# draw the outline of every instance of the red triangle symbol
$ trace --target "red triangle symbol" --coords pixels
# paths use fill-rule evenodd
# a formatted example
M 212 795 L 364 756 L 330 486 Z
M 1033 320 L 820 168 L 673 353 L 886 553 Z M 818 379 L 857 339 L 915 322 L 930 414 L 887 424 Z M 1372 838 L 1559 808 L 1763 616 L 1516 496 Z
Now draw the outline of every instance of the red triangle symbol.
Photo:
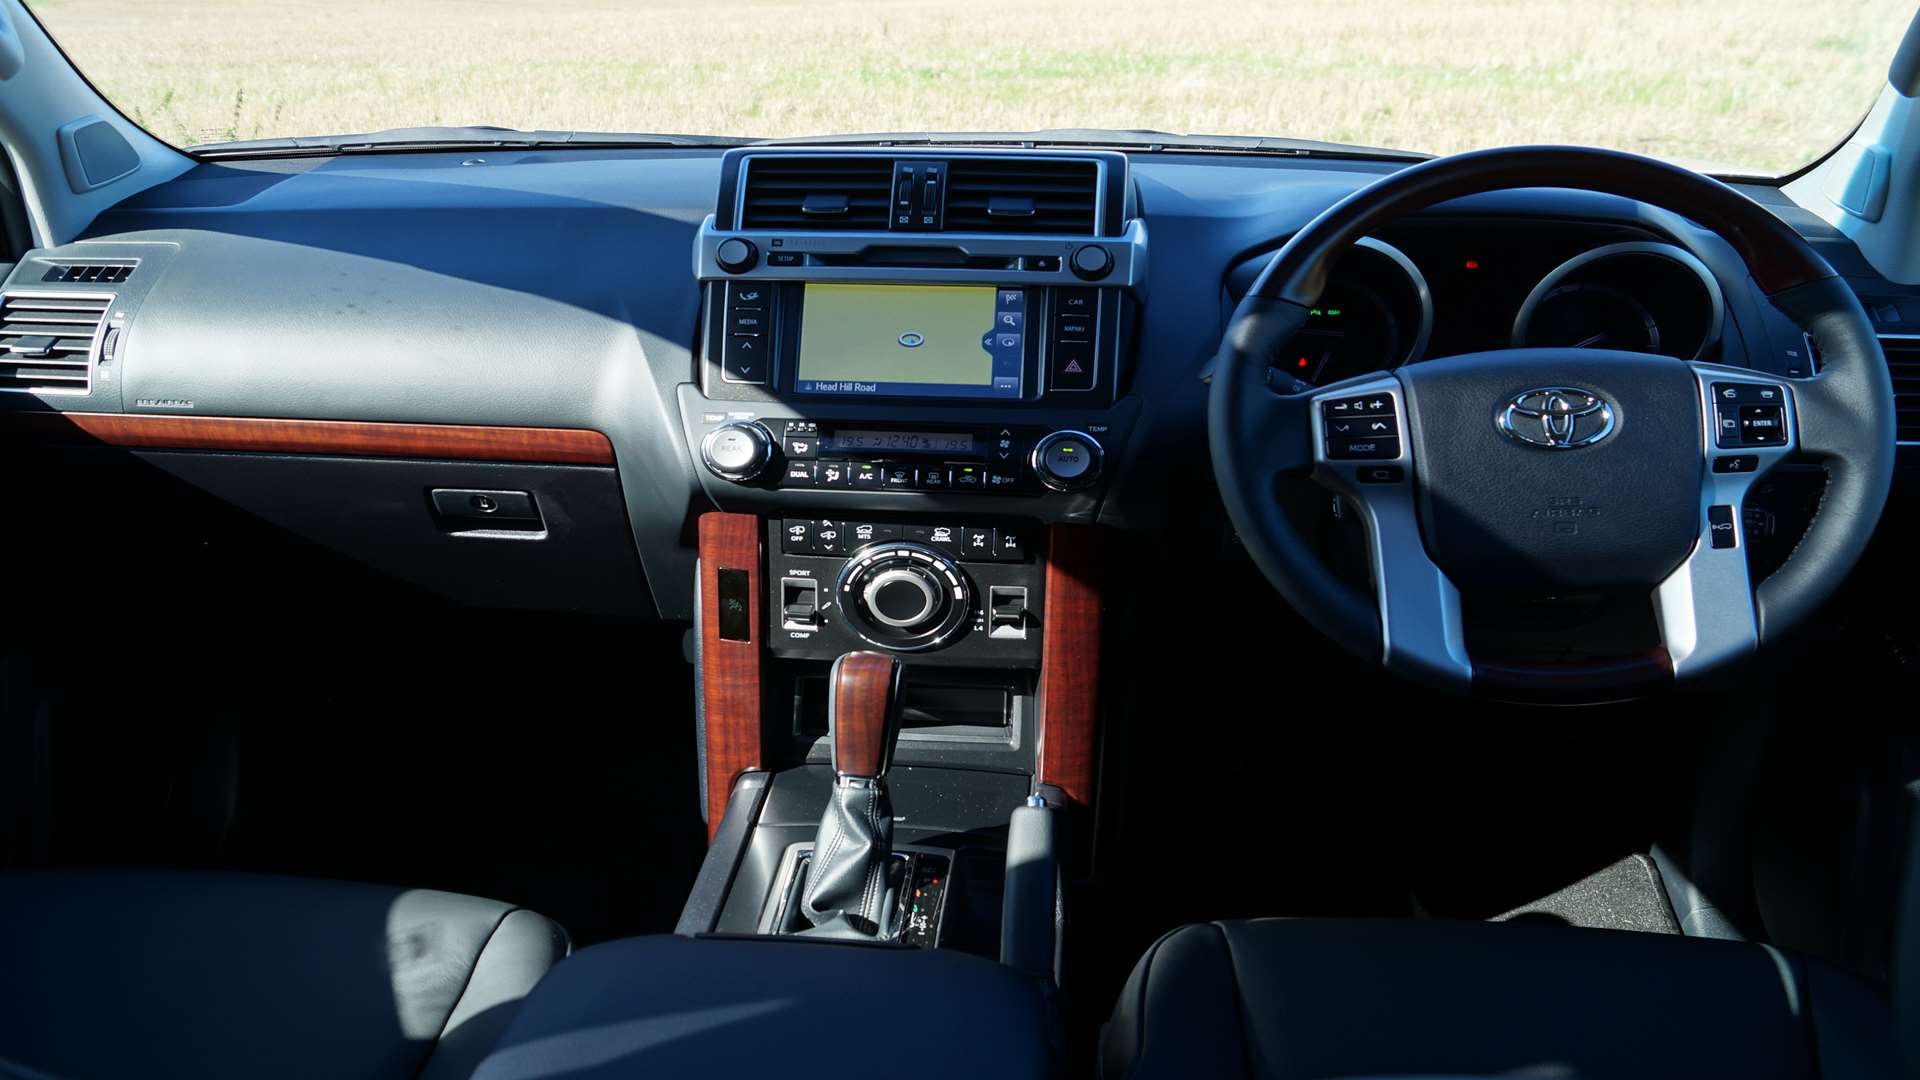
M 1079 364 L 1077 360 L 1070 360 L 1064 369 L 1065 373 L 1077 374 L 1082 372 L 1082 368 Z

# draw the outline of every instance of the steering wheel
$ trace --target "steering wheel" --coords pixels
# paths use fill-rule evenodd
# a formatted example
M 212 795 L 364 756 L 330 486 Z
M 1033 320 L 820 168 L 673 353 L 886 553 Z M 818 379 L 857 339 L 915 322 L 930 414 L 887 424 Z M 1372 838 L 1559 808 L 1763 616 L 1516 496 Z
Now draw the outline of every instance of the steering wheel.
M 1431 160 L 1383 178 L 1322 212 L 1277 252 L 1233 315 L 1214 363 L 1207 420 L 1211 457 L 1225 507 L 1255 563 L 1299 613 L 1343 647 L 1417 681 L 1492 698 L 1575 702 L 1617 699 L 1708 679 L 1780 640 L 1829 597 L 1858 561 L 1885 503 L 1896 460 L 1895 397 L 1883 354 L 1859 301 L 1823 258 L 1781 220 L 1726 185 L 1676 166 L 1625 153 L 1573 147 L 1527 147 L 1479 151 Z M 1579 188 L 1644 201 L 1684 215 L 1728 241 L 1770 301 L 1812 337 L 1823 361 L 1816 377 L 1788 380 L 1748 369 L 1612 350 L 1525 348 L 1452 356 L 1312 388 L 1273 363 L 1321 296 L 1336 258 L 1357 240 L 1400 215 L 1460 196 L 1519 187 Z M 1513 660 L 1469 655 L 1460 594 L 1484 590 L 1573 591 L 1646 588 L 1661 644 L 1641 654 L 1572 661 Z M 1756 479 L 1791 454 L 1824 465 L 1828 484 L 1811 524 L 1785 564 L 1756 586 L 1749 573 L 1741 505 Z M 1338 580 L 1282 506 L 1280 484 L 1304 476 L 1344 497 L 1365 524 L 1373 587 L 1365 594 Z

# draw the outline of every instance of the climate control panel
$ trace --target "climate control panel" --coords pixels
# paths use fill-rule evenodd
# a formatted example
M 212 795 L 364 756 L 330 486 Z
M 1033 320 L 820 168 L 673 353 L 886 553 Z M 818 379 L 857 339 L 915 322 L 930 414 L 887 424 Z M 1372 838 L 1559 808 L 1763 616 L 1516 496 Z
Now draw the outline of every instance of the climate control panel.
M 1033 547 L 1039 528 L 1017 521 L 896 522 L 823 518 L 786 518 L 767 521 L 769 642 L 776 656 L 829 659 L 851 649 L 879 647 L 895 652 L 921 654 L 918 661 L 973 666 L 1029 666 L 1038 662 L 1043 576 Z
M 951 492 L 963 494 L 1022 494 L 1081 491 L 1095 485 L 1103 473 L 1105 454 L 1099 440 L 1087 432 L 1014 426 L 975 428 L 957 424 L 926 428 L 804 420 L 765 421 L 744 419 L 725 422 L 708 431 L 700 445 L 701 461 L 711 474 L 728 482 L 786 489 L 837 489 L 880 492 Z

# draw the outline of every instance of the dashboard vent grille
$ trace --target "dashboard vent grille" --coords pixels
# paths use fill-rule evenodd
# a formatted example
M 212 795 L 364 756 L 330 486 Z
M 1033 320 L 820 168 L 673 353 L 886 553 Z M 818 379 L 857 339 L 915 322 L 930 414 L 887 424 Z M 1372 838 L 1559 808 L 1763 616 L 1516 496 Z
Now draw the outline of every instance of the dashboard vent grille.
M 125 282 L 134 270 L 134 263 L 61 263 L 50 265 L 41 280 L 50 283 L 88 283 L 111 284 Z
M 1095 233 L 1099 166 L 1092 161 L 998 158 L 956 158 L 950 161 L 944 225 L 947 231 L 1091 235 Z
M 1920 339 L 1908 338 L 1882 338 L 1881 342 L 1887 361 L 1894 388 L 1896 401 L 1898 440 L 1909 442 L 1920 441 Z
M 889 157 L 848 155 L 813 157 L 771 155 L 748 158 L 742 225 L 745 229 L 822 230 L 884 230 L 888 229 L 894 164 Z
M 112 302 L 112 296 L 24 294 L 9 293 L 0 297 L 0 390 L 86 392 L 90 389 L 91 357 L 96 336 Z

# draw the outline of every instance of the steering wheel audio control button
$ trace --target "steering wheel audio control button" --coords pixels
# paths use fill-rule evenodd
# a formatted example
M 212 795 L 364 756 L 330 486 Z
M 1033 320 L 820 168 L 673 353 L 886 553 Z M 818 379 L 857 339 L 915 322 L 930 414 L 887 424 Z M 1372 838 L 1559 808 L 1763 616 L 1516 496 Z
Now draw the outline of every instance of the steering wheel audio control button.
M 1400 457 L 1400 441 L 1397 437 L 1383 438 L 1368 437 L 1356 438 L 1336 438 L 1328 439 L 1327 455 L 1330 459 L 1345 460 L 1390 460 Z
M 1405 479 L 1405 470 L 1400 465 L 1387 465 L 1362 468 L 1357 471 L 1356 477 L 1360 483 L 1375 484 L 1399 483 Z
M 1348 418 L 1375 416 L 1392 416 L 1395 412 L 1394 398 L 1384 394 L 1371 395 L 1328 400 L 1322 403 L 1323 416 L 1329 421 Z

